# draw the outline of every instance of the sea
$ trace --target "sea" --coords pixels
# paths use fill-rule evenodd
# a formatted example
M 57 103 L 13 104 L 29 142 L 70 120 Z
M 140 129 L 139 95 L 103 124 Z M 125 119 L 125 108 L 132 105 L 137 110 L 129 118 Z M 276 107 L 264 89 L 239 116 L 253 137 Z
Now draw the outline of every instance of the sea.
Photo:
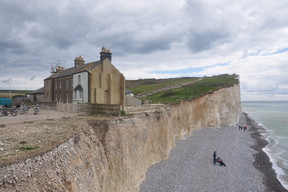
M 246 112 L 250 118 L 254 119 L 258 124 L 267 130 L 267 133 L 262 134 L 270 142 L 263 150 L 269 157 L 275 171 L 278 179 L 288 191 L 288 101 L 242 101 L 242 111 Z

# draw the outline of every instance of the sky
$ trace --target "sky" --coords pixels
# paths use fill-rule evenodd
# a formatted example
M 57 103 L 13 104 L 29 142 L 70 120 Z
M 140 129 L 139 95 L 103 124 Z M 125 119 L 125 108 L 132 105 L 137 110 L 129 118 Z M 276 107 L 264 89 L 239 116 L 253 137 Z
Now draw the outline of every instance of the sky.
M 35 90 L 44 86 L 44 79 L 50 75 L 51 67 L 59 65 L 68 68 L 73 67 L 75 57 L 82 56 L 87 63 L 101 59 L 99 53 L 104 46 L 112 51 L 112 64 L 129 80 L 149 78 L 195 77 L 210 76 L 227 73 L 240 75 L 241 100 L 272 101 L 288 100 L 288 0 L 241 0 L 236 1 L 224 0 L 129 0 L 122 1 L 112 0 L 101 1 L 97 0 L 0 0 L 0 89 Z

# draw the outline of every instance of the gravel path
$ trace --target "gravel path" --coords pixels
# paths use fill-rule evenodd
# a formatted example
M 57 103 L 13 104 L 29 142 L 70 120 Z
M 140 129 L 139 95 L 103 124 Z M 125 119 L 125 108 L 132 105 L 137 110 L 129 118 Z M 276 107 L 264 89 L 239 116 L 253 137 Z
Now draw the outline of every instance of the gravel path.
M 250 146 L 254 144 L 255 140 L 250 137 L 251 131 L 244 132 L 235 127 L 223 127 L 218 129 L 206 128 L 193 132 L 193 135 L 187 138 L 183 141 L 179 141 L 176 147 L 172 150 L 169 158 L 165 161 L 156 164 L 150 167 L 146 175 L 146 180 L 140 185 L 140 192 L 184 192 L 203 191 L 207 192 L 220 191 L 250 192 L 265 191 L 265 186 L 262 184 L 263 180 L 263 176 L 252 164 L 255 160 L 253 156 L 256 152 Z M 223 167 L 213 164 L 213 153 L 216 149 L 218 157 L 219 155 L 228 167 Z M 244 116 L 240 122 L 242 125 L 246 124 Z

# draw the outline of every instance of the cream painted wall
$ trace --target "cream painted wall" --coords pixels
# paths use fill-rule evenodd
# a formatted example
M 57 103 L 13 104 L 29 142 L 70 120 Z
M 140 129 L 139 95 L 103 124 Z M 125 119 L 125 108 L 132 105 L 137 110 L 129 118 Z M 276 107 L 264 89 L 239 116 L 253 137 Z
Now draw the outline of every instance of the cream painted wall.
M 90 83 L 90 101 L 91 103 L 110 104 L 117 104 L 124 105 L 125 82 L 125 79 L 123 75 L 112 65 L 110 60 L 109 59 L 105 59 L 102 64 L 98 66 L 91 70 Z

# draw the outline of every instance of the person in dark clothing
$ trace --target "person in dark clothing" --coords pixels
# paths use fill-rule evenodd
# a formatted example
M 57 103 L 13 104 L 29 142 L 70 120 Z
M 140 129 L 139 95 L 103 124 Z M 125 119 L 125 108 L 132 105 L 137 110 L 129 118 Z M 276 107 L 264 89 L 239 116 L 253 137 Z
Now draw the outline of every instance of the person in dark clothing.
M 22 106 L 18 103 L 16 105 L 17 110 L 18 109 Z
M 226 166 L 226 165 L 220 157 L 218 157 L 216 161 L 218 161 L 216 162 L 220 164 L 220 166 Z
M 214 151 L 213 156 L 213 163 L 216 164 L 216 161 L 217 151 Z

